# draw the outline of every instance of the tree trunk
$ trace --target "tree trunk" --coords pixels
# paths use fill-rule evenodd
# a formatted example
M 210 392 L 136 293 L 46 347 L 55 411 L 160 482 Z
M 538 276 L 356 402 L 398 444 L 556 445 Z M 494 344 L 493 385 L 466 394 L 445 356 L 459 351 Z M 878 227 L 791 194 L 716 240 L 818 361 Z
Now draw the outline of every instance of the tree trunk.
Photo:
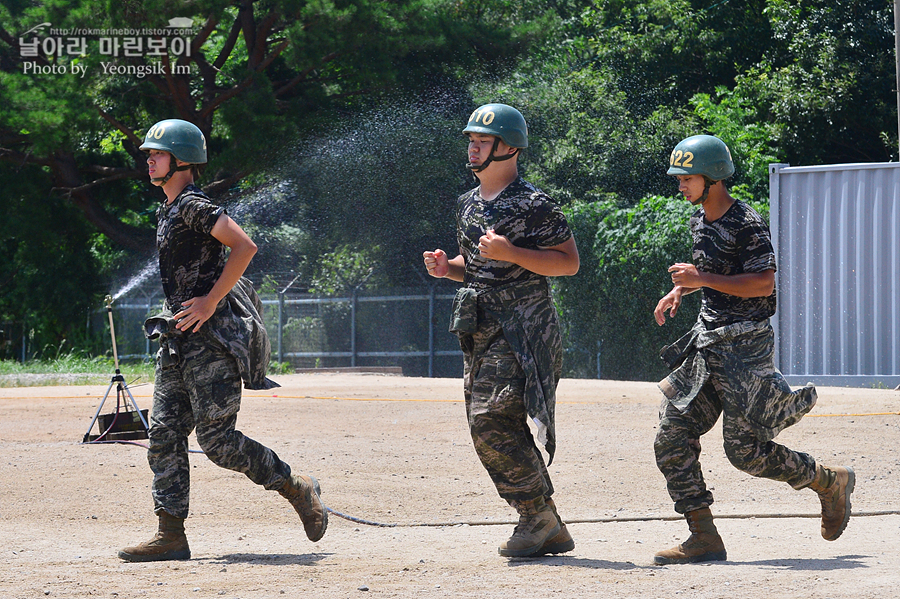
M 117 245 L 146 254 L 152 253 L 155 248 L 155 236 L 153 231 L 133 226 L 122 222 L 116 217 L 105 210 L 96 200 L 90 190 L 75 190 L 84 184 L 79 174 L 73 154 L 65 151 L 59 151 L 54 154 L 51 165 L 56 188 L 69 189 L 73 191 L 68 192 L 70 200 L 84 213 L 85 218 Z

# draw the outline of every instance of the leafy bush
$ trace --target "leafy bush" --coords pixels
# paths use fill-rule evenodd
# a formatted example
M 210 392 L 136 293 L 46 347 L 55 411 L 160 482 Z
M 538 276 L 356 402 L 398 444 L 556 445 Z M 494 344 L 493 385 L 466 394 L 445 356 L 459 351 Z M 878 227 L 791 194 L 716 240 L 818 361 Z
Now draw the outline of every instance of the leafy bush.
M 565 210 L 580 248 L 582 263 L 578 276 L 555 279 L 556 294 L 564 323 L 568 356 L 566 376 L 597 377 L 596 357 L 599 352 L 600 378 L 631 380 L 659 380 L 667 373 L 658 356 L 659 349 L 688 329 L 696 318 L 699 304 L 697 294 L 686 297 L 677 316 L 661 328 L 655 323 L 653 312 L 659 299 L 672 288 L 667 268 L 674 262 L 690 262 L 691 248 L 688 220 L 694 209 L 683 200 L 650 195 L 632 207 L 621 207 L 614 201 L 576 204 Z

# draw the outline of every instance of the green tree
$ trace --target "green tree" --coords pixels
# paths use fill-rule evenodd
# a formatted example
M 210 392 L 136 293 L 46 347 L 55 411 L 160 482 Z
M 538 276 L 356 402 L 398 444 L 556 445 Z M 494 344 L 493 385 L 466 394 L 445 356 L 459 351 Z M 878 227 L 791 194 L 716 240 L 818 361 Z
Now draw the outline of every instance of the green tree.
M 822 0 L 759 0 L 739 2 L 609 0 L 584 10 L 578 24 L 565 23 L 569 41 L 555 54 L 524 62 L 514 76 L 476 88 L 478 97 L 504 96 L 537 117 L 529 121 L 541 147 L 529 148 L 528 174 L 562 201 L 613 198 L 632 204 L 647 195 L 671 193 L 671 185 L 662 168 L 671 149 L 681 138 L 701 132 L 720 136 L 732 146 L 737 168 L 731 187 L 745 200 L 768 196 L 768 161 L 807 164 L 889 160 L 896 145 L 896 106 L 891 3 L 881 0 L 826 2 Z
M 604 378 L 627 380 L 659 380 L 667 372 L 658 356 L 659 350 L 687 330 L 696 318 L 699 305 L 695 294 L 686 297 L 678 314 L 662 328 L 655 323 L 653 312 L 659 299 L 671 289 L 671 280 L 667 270 L 672 263 L 690 261 L 691 245 L 688 221 L 694 208 L 681 198 L 647 197 L 632 207 L 621 207 L 614 202 L 576 203 L 566 212 L 580 246 L 583 265 L 576 276 L 556 279 L 554 284 L 562 318 L 566 324 L 567 370 L 578 376 L 597 376 L 595 355 L 600 354 L 600 375 Z
M 778 127 L 771 137 L 781 160 L 797 165 L 847 163 L 891 160 L 897 153 L 897 133 L 896 78 L 894 52 L 893 7 L 891 2 L 880 0 L 826 2 L 819 0 L 768 0 L 767 15 L 772 23 L 773 37 L 764 56 L 757 64 L 745 66 L 733 87 L 733 95 L 744 105 L 754 107 L 757 122 Z
M 322 117 L 337 118 L 333 110 L 351 108 L 358 98 L 387 90 L 401 80 L 408 86 L 428 73 L 432 78 L 449 72 L 458 61 L 479 62 L 468 41 L 487 37 L 503 48 L 515 37 L 509 29 L 488 28 L 477 20 L 455 20 L 458 7 L 442 0 L 406 0 L 388 3 L 365 0 L 302 1 L 210 0 L 187 4 L 170 0 L 158 3 L 71 0 L 36 4 L 6 0 L 0 11 L 0 159 L 45 166 L 50 185 L 84 212 L 86 218 L 118 245 L 142 252 L 152 245 L 145 209 L 154 201 L 145 184 L 135 184 L 144 177 L 143 154 L 138 150 L 144 130 L 157 120 L 174 116 L 196 123 L 208 137 L 212 155 L 205 189 L 212 194 L 227 189 L 264 165 L 277 149 L 294 140 L 297 134 L 328 126 Z M 44 41 L 54 36 L 27 32 L 43 21 L 57 28 L 163 28 L 172 17 L 192 18 L 196 24 L 189 53 L 110 58 L 99 53 L 97 39 L 88 39 L 85 55 L 44 55 Z M 25 71 L 29 62 L 41 67 L 86 67 L 84 77 L 33 74 Z M 109 76 L 105 66 L 114 63 L 125 66 L 163 69 L 143 77 Z M 42 44 L 38 56 L 28 57 L 26 42 L 36 37 Z M 430 60 L 451 48 L 453 52 L 440 62 Z M 186 68 L 189 74 L 177 74 L 177 68 Z
M 208 138 L 211 159 L 201 180 L 205 190 L 238 213 L 244 198 L 272 190 L 266 169 L 291 159 L 298 137 L 328 138 L 338 125 L 396 95 L 416 97 L 457 87 L 464 93 L 464 79 L 474 73 L 492 77 L 541 36 L 541 22 L 529 22 L 518 9 L 451 0 L 327 0 L 314 2 L 302 0 L 199 0 L 193 3 L 83 0 L 1 0 L 0 5 L 0 160 L 8 167 L 0 170 L 5 195 L 35 207 L 27 213 L 15 201 L 7 206 L 53 242 L 49 219 L 76 214 L 85 235 L 71 247 L 72 260 L 88 266 L 100 283 L 80 286 L 82 293 L 96 294 L 82 303 L 90 305 L 116 272 L 134 263 L 134 254 L 153 253 L 154 211 L 161 195 L 146 182 L 145 156 L 137 149 L 148 126 L 162 118 L 178 117 L 196 123 Z M 313 265 L 304 252 L 314 247 L 312 259 L 346 242 L 346 237 L 309 239 L 323 230 L 291 218 L 280 219 L 257 215 L 246 223 L 271 246 L 257 262 L 271 269 L 312 272 Z M 53 52 L 56 42 L 77 42 L 77 35 L 59 33 L 59 29 L 164 29 L 174 17 L 193 20 L 187 48 L 179 52 L 170 42 L 161 56 L 142 51 L 133 56 L 103 54 L 100 35 L 86 34 L 83 50 Z M 34 287 L 31 271 L 18 261 L 25 228 L 7 228 L 0 262 L 8 262 L 22 290 Z M 10 319 L 22 320 L 25 300 L 6 282 L 0 294 L 10 298 Z M 31 180 L 27 190 L 8 183 L 26 171 Z M 264 201 L 289 211 L 296 205 L 273 197 Z M 49 327 L 44 332 L 51 340 L 67 334 L 63 329 Z M 405 210 L 388 203 L 397 222 Z M 109 68 L 132 69 L 132 75 L 112 74 Z M 296 188 L 281 195 L 306 195 Z
M 25 357 L 47 357 L 44 348 L 51 347 L 53 358 L 60 347 L 65 351 L 90 345 L 84 334 L 85 315 L 91 303 L 92 293 L 97 291 L 95 276 L 98 260 L 82 249 L 90 245 L 95 232 L 79 211 L 56 195 L 45 195 L 40 202 L 34 200 L 43 193 L 35 183 L 42 179 L 39 167 L 27 164 L 18 167 L 0 162 L 0 180 L 5 180 L 0 207 L 0 331 L 0 359 L 19 358 L 23 355 L 22 338 L 26 340 Z
M 758 42 L 771 38 L 771 27 L 765 14 L 766 0 L 753 0 L 738 2 L 728 0 L 712 3 L 707 0 L 611 0 L 599 4 L 585 16 L 593 30 L 589 38 L 590 55 L 576 66 L 580 68 L 594 64 L 606 73 L 615 73 L 615 86 L 627 95 L 627 103 L 637 118 L 647 118 L 661 105 L 686 108 L 692 94 L 711 91 L 718 85 L 732 85 L 743 66 L 757 63 L 762 57 L 765 46 Z

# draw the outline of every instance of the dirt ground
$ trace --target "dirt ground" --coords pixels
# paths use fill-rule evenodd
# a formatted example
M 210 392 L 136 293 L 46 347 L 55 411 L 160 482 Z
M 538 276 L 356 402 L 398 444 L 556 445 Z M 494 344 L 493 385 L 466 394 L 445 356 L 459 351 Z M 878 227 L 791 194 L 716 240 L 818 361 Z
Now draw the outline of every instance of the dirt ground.
M 497 555 L 497 545 L 510 534 L 516 515 L 497 495 L 474 453 L 466 428 L 460 381 L 365 374 L 306 374 L 277 377 L 282 389 L 246 392 L 238 428 L 272 448 L 297 471 L 313 473 L 321 482 L 324 502 L 334 511 L 389 526 L 371 526 L 331 515 L 327 534 L 319 543 L 310 543 L 288 502 L 239 475 L 216 467 L 201 454 L 192 454 L 193 494 L 187 529 L 193 555 L 191 561 L 136 564 L 119 561 L 116 549 L 148 539 L 156 527 L 149 491 L 151 476 L 143 448 L 127 444 L 80 444 L 107 386 L 0 388 L 0 599 L 43 597 L 175 598 L 560 597 L 861 599 L 895 597 L 900 576 L 900 415 L 900 391 L 820 387 L 818 406 L 801 423 L 783 432 L 777 441 L 811 454 L 824 463 L 852 465 L 858 474 L 853 517 L 841 539 L 828 543 L 819 536 L 818 501 L 812 490 L 796 492 L 783 483 L 754 479 L 735 470 L 724 457 L 718 428 L 704 437 L 703 468 L 716 497 L 714 512 L 728 551 L 727 563 L 654 567 L 653 553 L 685 539 L 688 527 L 674 512 L 651 450 L 660 395 L 654 384 L 589 380 L 562 380 L 558 396 L 558 453 L 552 466 L 557 504 L 577 543 L 572 553 L 535 559 L 506 559 Z M 151 385 L 130 386 L 139 407 L 150 408 Z M 104 413 L 115 408 L 114 396 L 104 405 Z

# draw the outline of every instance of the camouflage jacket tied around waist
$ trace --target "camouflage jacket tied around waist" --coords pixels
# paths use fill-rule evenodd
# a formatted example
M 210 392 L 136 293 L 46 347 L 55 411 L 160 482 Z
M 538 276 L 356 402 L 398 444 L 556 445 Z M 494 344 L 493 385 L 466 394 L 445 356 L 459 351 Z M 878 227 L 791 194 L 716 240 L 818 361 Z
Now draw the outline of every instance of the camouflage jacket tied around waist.
M 670 403 L 684 413 L 712 376 L 716 381 L 716 388 L 725 410 L 736 411 L 744 416 L 762 441 L 774 439 L 782 430 L 796 423 L 815 406 L 817 398 L 815 387 L 810 383 L 794 392 L 772 362 L 773 330 L 767 321 L 744 321 L 709 330 L 698 320 L 691 331 L 672 344 L 663 348 L 660 356 L 673 371 L 658 385 Z
M 250 281 L 243 276 L 229 293 L 220 302 L 213 316 L 206 322 L 198 333 L 182 332 L 177 329 L 172 307 L 168 306 L 160 313 L 147 319 L 144 324 L 144 333 L 149 340 L 158 339 L 160 344 L 160 367 L 167 368 L 178 366 L 181 361 L 181 342 L 184 335 L 207 334 L 237 360 L 244 386 L 248 389 L 268 389 L 281 386 L 266 377 L 271 351 L 268 336 L 261 316 L 262 304 Z
M 473 349 L 472 334 L 478 330 L 480 312 L 497 320 L 525 375 L 526 380 L 524 401 L 527 413 L 537 424 L 537 438 L 549 454 L 548 465 L 552 463 L 555 450 L 555 392 L 561 373 L 562 356 L 558 322 L 546 279 L 514 283 L 494 288 L 479 290 L 467 287 L 459 288 L 454 300 L 449 331 L 459 336 L 462 351 L 471 356 Z

